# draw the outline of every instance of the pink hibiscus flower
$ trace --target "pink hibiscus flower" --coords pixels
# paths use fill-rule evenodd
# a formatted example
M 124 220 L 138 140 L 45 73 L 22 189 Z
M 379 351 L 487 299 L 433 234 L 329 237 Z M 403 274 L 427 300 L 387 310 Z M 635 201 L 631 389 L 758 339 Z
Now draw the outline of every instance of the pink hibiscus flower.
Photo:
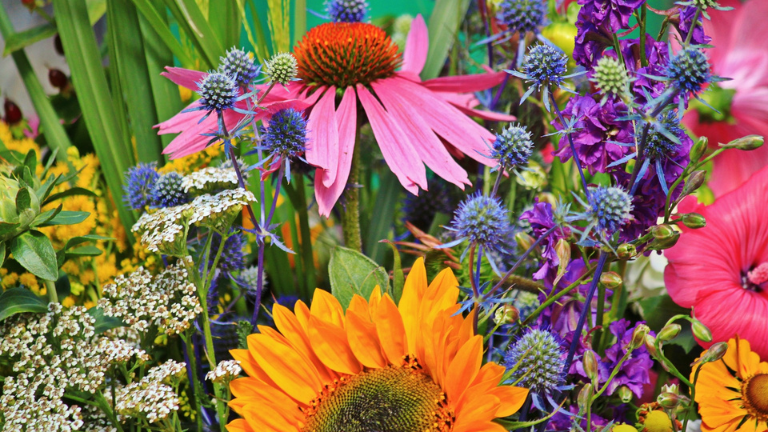
M 365 23 L 327 23 L 311 29 L 297 45 L 293 53 L 297 59 L 300 80 L 284 86 L 275 86 L 262 102 L 263 106 L 294 100 L 307 104 L 309 113 L 306 160 L 316 168 L 315 189 L 320 214 L 327 216 L 345 189 L 351 168 L 358 115 L 364 112 L 387 163 L 405 188 L 413 194 L 427 187 L 425 165 L 442 178 L 461 187 L 470 184 L 467 174 L 451 156 L 464 154 L 486 165 L 495 165 L 495 161 L 483 155 L 489 153 L 488 145 L 495 139 L 493 134 L 467 116 L 472 116 L 495 121 L 512 121 L 516 117 L 474 109 L 479 103 L 472 93 L 496 86 L 504 80 L 505 72 L 439 78 L 421 81 L 419 75 L 425 63 L 428 49 L 428 32 L 422 16 L 417 16 L 413 21 L 402 58 L 398 53 L 397 47 L 381 28 Z M 159 126 L 161 133 L 182 133 L 164 150 L 175 158 L 202 150 L 210 139 L 199 135 L 216 129 L 215 119 L 207 119 L 198 125 L 200 113 L 181 113 Z M 204 73 L 168 67 L 167 77 L 179 85 L 195 90 Z M 229 128 L 242 119 L 243 114 L 227 111 L 225 121 Z M 256 87 L 263 92 L 268 85 Z
M 718 3 L 725 7 L 734 7 L 733 11 L 721 11 L 710 9 L 711 20 L 703 20 L 704 32 L 711 37 L 714 48 L 708 50 L 715 75 L 733 79 L 719 84 L 720 89 L 715 89 L 711 96 L 719 100 L 712 103 L 722 112 L 725 118 L 713 118 L 710 108 L 704 108 L 701 113 L 696 110 L 688 110 L 683 120 L 694 134 L 707 137 L 713 146 L 752 134 L 768 136 L 768 82 L 768 27 L 764 22 L 768 12 L 768 0 L 750 0 L 743 4 L 737 0 L 723 0 Z M 715 159 L 712 179 L 709 184 L 717 197 L 737 187 L 755 173 L 768 164 L 768 145 L 756 150 L 748 152 L 733 150 L 726 151 Z M 727 101 L 730 92 L 732 99 L 729 107 Z
M 694 197 L 686 198 L 679 206 L 680 213 L 698 212 L 707 218 L 707 227 L 697 229 L 683 228 L 683 233 L 677 245 L 664 252 L 670 262 L 665 271 L 665 284 L 672 299 L 681 306 L 694 308 L 695 316 L 711 329 L 714 342 L 726 341 L 737 335 L 750 341 L 755 351 L 763 358 L 768 357 L 768 272 L 768 215 L 762 210 L 768 197 L 768 166 L 738 188 L 720 197 L 710 206 L 699 205 Z

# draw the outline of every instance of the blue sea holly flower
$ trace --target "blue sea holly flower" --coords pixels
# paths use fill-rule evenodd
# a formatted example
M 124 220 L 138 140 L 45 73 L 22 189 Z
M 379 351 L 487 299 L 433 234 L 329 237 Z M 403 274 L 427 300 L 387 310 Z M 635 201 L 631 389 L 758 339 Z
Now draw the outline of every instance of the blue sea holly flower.
M 365 0 L 329 0 L 325 2 L 326 12 L 331 21 L 336 23 L 340 22 L 349 23 L 363 22 L 366 17 L 369 5 Z
M 159 177 L 152 188 L 151 193 L 151 198 L 152 206 L 161 208 L 172 207 L 184 204 L 190 201 L 189 196 L 182 187 L 182 176 L 175 172 L 170 172 Z
M 592 190 L 588 197 L 589 207 L 587 211 L 592 221 L 598 228 L 602 232 L 610 235 L 616 232 L 625 223 L 630 219 L 632 208 L 632 197 L 619 187 L 611 187 L 599 186 Z
M 128 169 L 125 175 L 125 185 L 123 186 L 124 194 L 123 199 L 132 209 L 142 211 L 144 210 L 145 206 L 151 205 L 153 201 L 152 194 L 152 190 L 159 177 L 159 174 L 156 169 L 156 163 L 141 163 L 134 167 Z
M 307 122 L 304 117 L 303 112 L 292 108 L 286 108 L 278 111 L 270 118 L 268 127 L 261 127 L 261 143 L 249 155 L 260 149 L 267 152 L 267 156 L 256 165 L 263 165 L 266 161 L 271 160 L 269 172 L 277 170 L 285 160 L 286 166 L 286 177 L 290 182 L 290 162 L 293 157 L 306 162 L 301 156 L 305 151 L 307 140 Z
M 233 108 L 239 94 L 236 80 L 231 76 L 224 73 L 217 72 L 206 75 L 198 84 L 199 92 L 201 96 L 200 103 L 208 111 L 215 111 L 220 112 L 224 110 Z
M 698 93 L 704 85 L 710 82 L 712 78 L 709 62 L 707 57 L 701 49 L 694 47 L 688 47 L 681 50 L 671 58 L 666 70 L 666 75 L 670 80 L 672 85 L 684 94 L 691 93 Z
M 234 272 L 244 269 L 245 265 L 245 258 L 244 247 L 246 243 L 244 235 L 238 232 L 229 236 L 223 246 L 217 268 L 223 275 L 228 276 Z M 208 258 L 208 264 L 209 272 L 212 267 L 217 254 L 222 246 L 221 244 L 222 236 L 216 232 L 212 234 L 210 255 Z
M 518 32 L 524 35 L 526 32 L 538 33 L 541 26 L 543 26 L 546 16 L 546 3 L 541 0 L 503 0 L 499 6 L 500 10 L 498 16 L 499 21 L 507 26 L 509 32 Z
M 565 362 L 566 352 L 564 344 L 558 335 L 548 330 L 530 328 L 518 340 L 511 345 L 505 355 L 504 364 L 510 374 L 510 379 L 516 385 L 530 389 L 534 404 L 539 410 L 546 411 L 542 399 L 551 400 L 551 394 L 566 389 L 565 382 Z M 558 406 L 552 400 L 551 405 Z
M 492 147 L 491 158 L 495 159 L 499 162 L 495 169 L 503 170 L 526 165 L 533 151 L 534 144 L 531 138 L 531 134 L 525 126 L 517 125 L 510 125 L 497 135 Z
M 220 65 L 218 71 L 223 74 L 232 78 L 238 86 L 243 88 L 248 87 L 259 74 L 259 67 L 255 65 L 250 55 L 244 51 L 234 47 L 228 50 L 225 57 L 220 57 Z
M 524 59 L 521 71 L 511 70 L 506 70 L 506 72 L 532 83 L 530 87 L 522 97 L 520 103 L 524 102 L 536 89 L 543 89 L 542 98 L 546 108 L 550 110 L 549 96 L 549 92 L 555 87 L 571 92 L 573 91 L 563 86 L 565 79 L 570 78 L 584 74 L 586 71 L 578 72 L 570 75 L 566 75 L 568 59 L 567 55 L 561 50 L 553 45 L 545 44 L 538 44 L 530 48 L 528 55 Z

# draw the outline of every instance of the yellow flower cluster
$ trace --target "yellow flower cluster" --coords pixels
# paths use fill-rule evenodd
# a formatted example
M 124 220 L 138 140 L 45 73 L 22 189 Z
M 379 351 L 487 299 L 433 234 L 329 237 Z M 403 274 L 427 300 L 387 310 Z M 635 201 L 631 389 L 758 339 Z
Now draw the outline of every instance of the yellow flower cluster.
M 26 287 L 36 294 L 42 296 L 46 295 L 47 293 L 46 287 L 38 282 L 37 278 L 32 274 L 28 272 L 20 273 L 10 272 L 5 267 L 0 270 L 0 284 L 4 290 L 21 285 Z
M 172 160 L 167 163 L 157 171 L 163 174 L 175 171 L 180 174 L 185 175 L 198 170 L 209 165 L 213 159 L 222 154 L 222 147 L 216 144 L 210 146 L 204 150 L 185 157 Z
M 25 155 L 30 150 L 35 150 L 39 157 L 41 153 L 40 148 L 34 140 L 26 137 L 19 137 L 15 135 L 8 124 L 1 120 L 0 121 L 0 142 L 9 150 L 15 151 Z

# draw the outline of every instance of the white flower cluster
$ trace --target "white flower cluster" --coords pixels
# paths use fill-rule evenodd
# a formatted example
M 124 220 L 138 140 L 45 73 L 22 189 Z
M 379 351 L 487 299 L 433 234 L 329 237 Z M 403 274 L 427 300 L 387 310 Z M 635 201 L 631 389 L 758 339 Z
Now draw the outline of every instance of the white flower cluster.
M 206 380 L 208 380 L 218 384 L 227 384 L 241 374 L 242 369 L 239 365 L 241 361 L 231 360 L 227 360 L 219 363 L 214 370 L 207 373 Z
M 0 400 L 0 410 L 5 421 L 3 431 L 39 431 L 43 432 L 80 430 L 84 426 L 80 407 L 62 402 L 66 389 L 92 393 L 104 387 L 106 373 L 114 364 L 123 363 L 134 357 L 144 361 L 148 360 L 147 354 L 123 341 L 95 334 L 94 324 L 95 320 L 84 307 L 76 306 L 62 312 L 61 304 L 49 304 L 49 311 L 46 315 L 24 314 L 16 315 L 5 320 L 0 327 L 0 355 L 8 358 L 12 363 L 13 376 L 6 376 L 3 385 L 3 394 Z
M 104 315 L 119 318 L 132 328 L 141 333 L 146 332 L 152 324 L 156 325 L 159 331 L 169 335 L 181 333 L 188 329 L 192 321 L 203 311 L 196 294 L 195 285 L 189 282 L 187 270 L 182 263 L 169 266 L 157 276 L 153 276 L 142 267 L 127 276 L 121 275 L 116 278 L 114 283 L 103 287 L 104 296 L 97 304 L 104 310 Z
M 214 195 L 207 194 L 196 197 L 192 202 L 178 206 L 159 209 L 152 213 L 144 213 L 132 228 L 132 232 L 142 232 L 142 241 L 150 251 L 163 253 L 174 256 L 181 256 L 185 254 L 186 228 L 190 223 L 203 225 L 222 232 L 229 227 L 244 205 L 257 200 L 251 192 L 241 188 L 222 191 Z
M 196 191 L 206 191 L 225 188 L 231 188 L 238 185 L 238 179 L 234 167 L 207 167 L 197 171 L 193 172 L 183 177 L 181 185 L 185 192 Z
M 139 381 L 117 389 L 116 394 L 116 410 L 119 419 L 122 423 L 129 417 L 138 417 L 146 419 L 150 424 L 165 419 L 174 411 L 178 411 L 180 401 L 176 390 L 186 371 L 186 365 L 169 359 L 168 362 L 150 369 L 148 374 Z

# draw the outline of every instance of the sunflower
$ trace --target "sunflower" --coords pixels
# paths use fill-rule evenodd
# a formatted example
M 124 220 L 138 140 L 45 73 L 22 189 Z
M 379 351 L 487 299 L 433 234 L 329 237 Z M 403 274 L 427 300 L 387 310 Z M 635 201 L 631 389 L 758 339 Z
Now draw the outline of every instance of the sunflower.
M 751 350 L 749 342 L 738 337 L 728 340 L 728 349 L 722 361 L 707 363 L 702 367 L 696 385 L 696 399 L 702 419 L 702 431 L 707 432 L 731 432 L 735 431 L 748 432 L 761 432 L 768 431 L 768 362 L 761 362 L 759 356 Z
M 484 339 L 473 331 L 474 310 L 465 319 L 458 313 L 458 283 L 450 269 L 445 269 L 428 285 L 423 260 L 419 258 L 408 276 L 399 305 L 376 287 L 367 302 L 362 296 L 354 296 L 345 314 L 340 303 L 326 291 L 316 289 L 310 309 L 299 300 L 293 312 L 277 303 L 272 309 L 277 330 L 260 326 L 260 333 L 248 336 L 248 349 L 230 351 L 249 377 L 233 380 L 231 390 L 235 397 L 229 404 L 242 418 L 227 424 L 230 432 L 372 432 L 438 432 L 505 431 L 494 419 L 511 415 L 519 410 L 528 394 L 528 389 L 510 386 L 498 386 L 506 369 L 495 363 L 482 364 Z

